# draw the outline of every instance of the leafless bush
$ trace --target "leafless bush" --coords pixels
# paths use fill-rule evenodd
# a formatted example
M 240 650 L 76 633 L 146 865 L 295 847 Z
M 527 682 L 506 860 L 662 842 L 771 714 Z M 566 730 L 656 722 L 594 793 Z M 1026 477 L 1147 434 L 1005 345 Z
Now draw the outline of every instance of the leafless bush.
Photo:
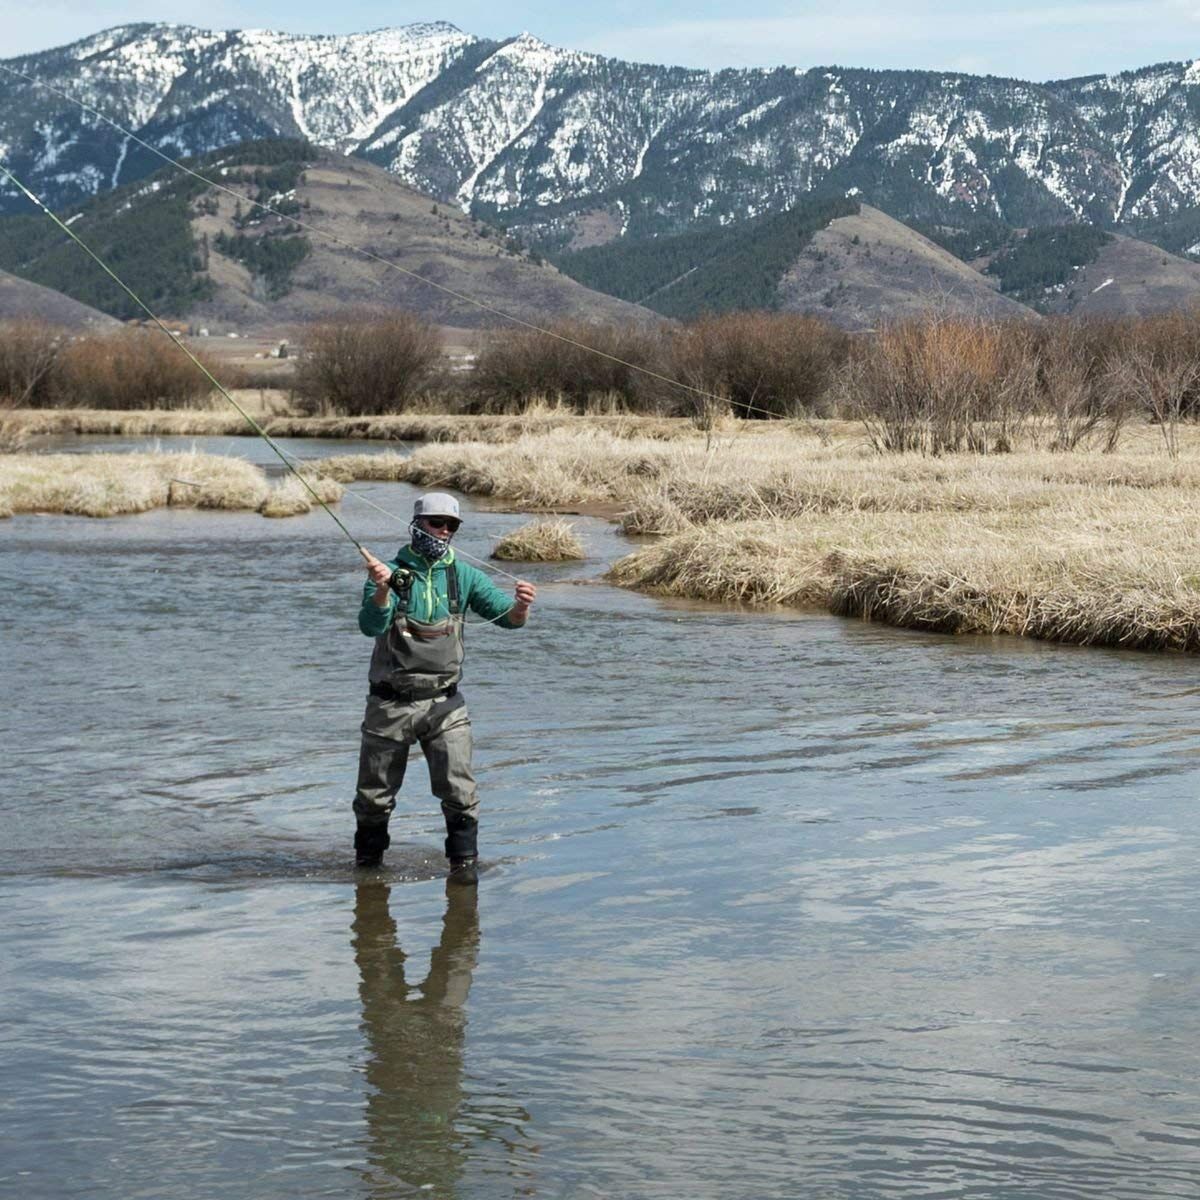
M 157 330 L 132 329 L 113 334 L 84 337 L 64 346 L 58 362 L 54 401 L 58 406 L 124 410 L 193 408 L 204 402 L 213 389 L 211 383 L 182 350 Z M 220 379 L 222 367 L 202 358 L 206 368 Z
M 298 401 L 311 412 L 335 413 L 345 415 L 372 415 L 404 411 L 430 381 L 441 357 L 441 340 L 435 327 L 414 314 L 405 312 L 376 313 L 364 312 L 308 327 L 302 338 L 304 350 L 297 364 L 294 388 Z
M 1179 422 L 1200 414 L 1200 314 L 1174 313 L 1151 317 L 1116 320 L 1049 320 L 1040 324 L 945 319 L 904 322 L 886 327 L 873 339 L 860 339 L 841 378 L 840 397 L 848 413 L 864 421 L 876 449 L 936 454 L 957 450 L 983 453 L 1011 449 L 1022 434 L 1037 442 L 1048 428 L 1050 449 L 1068 451 L 1097 444 L 1107 451 L 1114 450 L 1130 415 L 1139 411 L 1160 427 L 1168 454 L 1177 454 Z
M 711 418 L 722 408 L 738 417 L 792 417 L 800 415 L 828 415 L 829 391 L 836 369 L 845 360 L 849 344 L 847 335 L 818 319 L 801 315 L 753 312 L 700 319 L 670 336 L 670 375 L 698 390 L 681 398 L 694 414 Z
M 1200 359 L 1200 307 L 1140 318 L 1127 322 L 1119 343 L 1123 350 L 1136 350 L 1157 369 L 1184 377 L 1184 390 L 1178 401 L 1180 419 L 1193 419 L 1200 416 L 1200 376 L 1193 376 L 1187 381 L 1186 366 Z M 1150 416 L 1155 416 L 1155 402 L 1149 399 L 1146 408 Z
M 1143 414 L 1160 428 L 1167 453 L 1173 458 L 1178 455 L 1178 428 L 1180 421 L 1200 417 L 1200 310 L 1161 314 L 1114 323 L 1106 330 L 1105 365 L 1105 384 L 1112 403 Z
M 1164 358 L 1155 355 L 1153 348 L 1148 346 L 1136 346 L 1128 349 L 1110 369 L 1108 378 L 1112 394 L 1132 405 L 1140 405 L 1159 428 L 1168 454 L 1173 459 L 1178 457 L 1178 426 L 1183 417 L 1193 409 L 1195 392 L 1200 380 L 1200 360 Z
M 487 336 L 471 377 L 475 412 L 522 412 L 533 399 L 561 399 L 578 411 L 587 411 L 599 402 L 628 411 L 662 411 L 670 405 L 668 393 L 679 391 L 655 376 L 665 375 L 661 335 L 654 329 L 563 320 L 543 331 L 520 328 L 494 330 Z
M 937 454 L 962 450 L 979 453 L 1008 451 L 1036 404 L 1036 363 L 1029 340 L 1021 328 L 971 319 L 906 320 L 885 327 L 871 340 L 859 339 L 841 376 L 841 398 L 848 412 L 864 422 L 873 445 L 880 451 Z
M 1099 441 L 1107 453 L 1114 450 L 1131 409 L 1123 390 L 1112 387 L 1111 365 L 1120 354 L 1127 330 L 1124 322 L 1051 319 L 1040 327 L 1026 326 L 1029 350 L 1037 364 L 1037 409 L 1050 425 L 1051 435 L 1049 446 L 1051 450 L 1072 451 Z
M 41 407 L 51 403 L 55 385 L 55 368 L 66 339 L 66 331 L 43 322 L 31 320 L 18 320 L 0 323 L 0 401 L 6 401 L 13 407 Z

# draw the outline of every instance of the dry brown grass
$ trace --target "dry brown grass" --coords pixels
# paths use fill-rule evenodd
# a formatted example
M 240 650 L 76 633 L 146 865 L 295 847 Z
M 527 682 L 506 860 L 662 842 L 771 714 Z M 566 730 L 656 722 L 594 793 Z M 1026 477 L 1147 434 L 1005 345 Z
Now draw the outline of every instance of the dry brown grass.
M 419 446 L 410 457 L 329 459 L 326 467 L 340 478 L 356 477 L 359 470 L 424 486 L 446 486 L 531 507 L 553 507 L 583 503 L 620 504 L 624 510 L 623 525 L 627 532 L 665 534 L 697 523 L 838 511 L 1030 510 L 1060 504 L 1071 489 L 1200 487 L 1200 429 L 1186 427 L 1191 453 L 1173 462 L 1160 453 L 1154 430 L 1144 427 L 1131 436 L 1129 450 L 1120 454 L 1061 455 L 1044 450 L 981 458 L 967 453 L 932 458 L 916 453 L 880 457 L 847 425 L 822 427 L 753 423 L 708 447 L 701 437 L 670 442 L 616 437 L 586 424 L 496 445 L 476 443 Z
M 29 438 L 23 424 L 19 419 L 15 419 L 5 408 L 4 404 L 0 401 L 0 454 L 6 454 L 15 453 L 21 450 L 28 444 Z
M 335 503 L 343 497 L 344 489 L 340 483 L 328 477 L 305 470 L 302 474 L 308 487 L 292 474 L 287 475 L 276 484 L 258 510 L 265 517 L 276 518 L 304 514 L 319 504 L 312 493 L 327 504 Z
M 16 513 L 43 512 L 102 517 L 142 512 L 165 506 L 259 511 L 271 516 L 289 515 L 310 510 L 311 498 L 291 475 L 273 487 L 259 468 L 240 459 L 194 453 L 175 454 L 145 453 L 141 454 L 9 455 L 0 457 L 0 513 L 8 517 Z M 327 503 L 341 498 L 342 486 L 325 478 L 315 486 Z
M 600 428 L 555 429 L 544 435 L 527 435 L 504 444 L 465 443 L 453 445 L 429 445 L 417 448 L 409 459 L 393 458 L 393 478 L 428 487 L 448 487 L 479 495 L 497 496 L 527 507 L 552 507 L 563 503 L 616 501 L 630 495 L 629 479 L 659 475 L 676 454 L 684 453 L 684 443 L 666 443 L 650 439 L 618 438 Z M 346 459 L 333 459 L 325 467 L 337 474 Z M 370 464 L 367 469 L 380 470 L 379 464 Z
M 618 584 L 673 595 L 741 603 L 801 605 L 905 627 L 945 633 L 1010 634 L 1071 643 L 1146 649 L 1200 650 L 1200 573 L 1193 550 L 1200 537 L 1200 519 L 1189 510 L 1173 511 L 1159 498 L 1144 494 L 1141 502 L 1092 503 L 1038 517 L 935 513 L 915 522 L 904 514 L 829 513 L 804 521 L 768 521 L 695 527 L 638 551 L 616 563 L 609 575 Z
M 491 556 L 502 561 L 537 562 L 552 562 L 578 560 L 586 557 L 585 549 L 572 524 L 562 519 L 533 521 L 505 535 L 497 541 Z
M 691 439 L 696 433 L 686 420 L 630 415 L 580 417 L 564 407 L 536 404 L 520 415 L 506 416 L 411 412 L 397 415 L 350 417 L 310 417 L 288 412 L 285 397 L 279 392 L 233 391 L 233 397 L 257 419 L 271 436 L 335 438 L 413 442 L 509 442 L 530 434 L 582 427 L 602 429 L 617 438 Z M 109 411 L 82 409 L 17 409 L 9 416 L 25 437 L 78 434 L 129 436 L 254 436 L 246 421 L 219 396 L 208 401 L 208 408 L 182 411 Z
M 1037 449 L 997 456 L 897 454 L 879 457 L 861 437 L 817 437 L 806 426 L 761 426 L 723 441 L 707 452 L 702 439 L 669 443 L 616 439 L 597 431 L 559 431 L 499 445 L 426 446 L 385 466 L 389 476 L 425 486 L 448 486 L 537 508 L 602 501 L 625 508 L 625 528 L 669 535 L 617 563 L 611 577 L 622 585 L 708 600 L 813 606 L 903 626 L 947 632 L 1006 633 L 1087 644 L 1200 651 L 1200 429 L 1182 426 L 1179 458 L 1167 458 L 1155 427 L 1133 426 L 1121 452 L 1065 455 Z

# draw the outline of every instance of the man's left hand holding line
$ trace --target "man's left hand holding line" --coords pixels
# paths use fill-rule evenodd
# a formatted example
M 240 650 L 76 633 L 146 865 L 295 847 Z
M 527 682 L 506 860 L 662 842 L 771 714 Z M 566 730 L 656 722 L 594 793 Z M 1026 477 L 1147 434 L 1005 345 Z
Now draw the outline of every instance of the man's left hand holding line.
M 536 589 L 534 585 L 522 580 L 517 582 L 514 590 L 515 594 L 515 601 L 513 607 L 507 615 L 508 620 L 515 626 L 523 625 L 527 619 L 529 611 L 536 597 Z

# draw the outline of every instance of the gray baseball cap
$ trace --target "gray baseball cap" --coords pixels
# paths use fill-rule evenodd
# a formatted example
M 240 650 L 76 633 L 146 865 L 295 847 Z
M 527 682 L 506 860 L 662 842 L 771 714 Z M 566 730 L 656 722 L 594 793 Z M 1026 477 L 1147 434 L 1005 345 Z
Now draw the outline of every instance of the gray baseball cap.
M 415 500 L 413 514 L 414 520 L 421 517 L 438 516 L 450 517 L 461 522 L 461 516 L 458 501 L 447 493 L 425 493 Z

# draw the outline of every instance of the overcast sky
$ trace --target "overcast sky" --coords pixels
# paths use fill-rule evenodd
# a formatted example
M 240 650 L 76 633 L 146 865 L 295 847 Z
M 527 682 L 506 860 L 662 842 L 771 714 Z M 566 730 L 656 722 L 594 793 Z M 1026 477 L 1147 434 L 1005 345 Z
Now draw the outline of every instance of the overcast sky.
M 867 0 L 838 4 L 825 0 L 765 0 L 751 7 L 723 0 L 616 0 L 591 9 L 561 1 L 515 0 L 500 4 L 478 0 L 442 0 L 438 3 L 344 0 L 336 6 L 307 0 L 265 0 L 236 4 L 229 0 L 5 0 L 0 7 L 0 58 L 64 44 L 104 28 L 133 21 L 170 21 L 210 28 L 267 28 L 300 33 L 346 33 L 433 19 L 447 20 L 476 35 L 499 38 L 527 30 L 554 44 L 639 61 L 712 68 L 725 66 L 822 65 L 963 70 L 1041 80 L 1129 69 L 1166 60 L 1189 60 L 1200 56 L 1200 0 L 1147 0 L 1136 2 L 1006 0 L 992 4 L 939 0 Z

